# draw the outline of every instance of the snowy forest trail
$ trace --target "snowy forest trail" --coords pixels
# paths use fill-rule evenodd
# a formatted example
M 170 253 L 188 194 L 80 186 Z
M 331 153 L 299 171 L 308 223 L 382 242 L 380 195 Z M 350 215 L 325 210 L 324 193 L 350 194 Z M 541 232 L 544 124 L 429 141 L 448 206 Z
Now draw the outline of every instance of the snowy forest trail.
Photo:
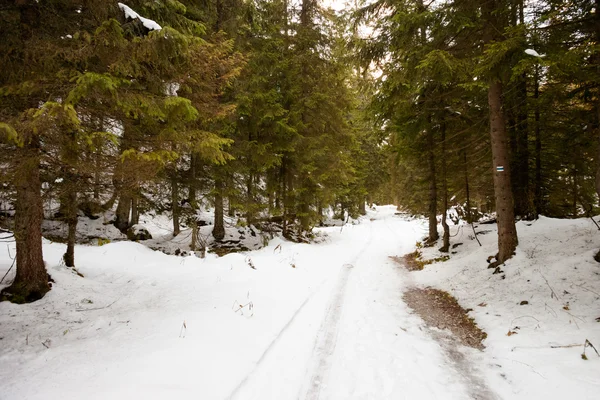
M 230 399 L 298 399 L 307 400 L 330 399 L 496 399 L 469 360 L 469 356 L 445 341 L 443 336 L 426 328 L 418 317 L 412 314 L 402 300 L 403 289 L 410 285 L 410 275 L 390 261 L 388 256 L 408 252 L 418 236 L 414 225 L 395 217 L 393 213 L 386 209 L 372 216 L 370 222 L 348 227 L 341 235 L 344 241 L 352 241 L 355 253 L 349 257 L 338 257 L 341 262 L 337 275 L 324 284 L 294 317 L 278 337 L 269 354 L 258 362 L 254 370 L 236 389 Z
M 302 244 L 275 238 L 262 250 L 218 256 L 210 254 L 205 258 L 169 256 L 138 243 L 120 242 L 99 246 L 77 246 L 78 268 L 85 278 L 76 275 L 61 262 L 65 247 L 59 243 L 44 242 L 45 259 L 56 284 L 43 300 L 24 306 L 0 302 L 1 345 L 0 350 L 0 398 L 5 399 L 127 399 L 131 398 L 160 399 L 183 396 L 211 400 L 233 400 L 442 399 L 495 399 L 480 374 L 492 361 L 482 353 L 445 342 L 439 331 L 432 331 L 403 303 L 402 294 L 412 283 L 412 275 L 389 258 L 410 252 L 424 233 L 422 221 L 410 221 L 395 215 L 396 207 L 384 206 L 369 211 L 367 216 L 349 225 L 317 229 L 318 243 Z M 0 248 L 0 274 L 11 266 L 9 248 Z

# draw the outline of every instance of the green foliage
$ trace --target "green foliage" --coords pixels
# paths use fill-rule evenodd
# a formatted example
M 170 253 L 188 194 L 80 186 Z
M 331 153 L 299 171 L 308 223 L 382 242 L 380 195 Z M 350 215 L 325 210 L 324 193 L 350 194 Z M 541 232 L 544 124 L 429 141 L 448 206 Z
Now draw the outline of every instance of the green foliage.
M 2 141 L 15 144 L 19 146 L 23 145 L 16 130 L 13 127 L 6 123 L 0 123 L 0 137 Z

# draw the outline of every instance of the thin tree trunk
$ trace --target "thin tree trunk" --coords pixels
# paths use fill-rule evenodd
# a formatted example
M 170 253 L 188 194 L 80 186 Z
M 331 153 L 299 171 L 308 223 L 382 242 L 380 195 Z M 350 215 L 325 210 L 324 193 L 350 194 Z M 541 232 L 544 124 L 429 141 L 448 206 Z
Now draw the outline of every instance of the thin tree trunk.
M 48 276 L 43 259 L 41 226 L 43 218 L 43 203 L 41 195 L 41 185 L 39 173 L 40 160 L 38 141 L 34 139 L 19 150 L 20 153 L 17 162 L 15 174 L 16 199 L 15 206 L 16 275 L 12 285 L 3 290 L 0 298 L 17 303 L 23 303 L 35 301 L 43 297 L 51 289 L 48 280 Z
M 250 172 L 246 182 L 246 192 L 247 197 L 246 204 L 246 221 L 248 226 L 254 223 L 253 208 L 254 208 L 253 187 L 253 176 Z
M 437 195 L 436 172 L 435 164 L 434 143 L 434 138 L 432 129 L 428 126 L 426 131 L 428 148 L 428 157 L 429 179 L 429 207 L 428 211 L 429 225 L 429 236 L 427 241 L 430 243 L 434 243 L 438 240 L 439 236 L 437 229 Z
M 220 178 L 215 180 L 215 195 L 214 199 L 215 211 L 215 220 L 213 229 L 212 234 L 216 241 L 221 241 L 225 236 L 224 222 L 223 207 L 223 184 Z
M 443 245 L 439 250 L 443 252 L 448 252 L 450 247 L 449 235 L 449 227 L 447 223 L 448 195 L 447 178 L 446 141 L 446 126 L 445 121 L 441 121 L 441 145 L 442 177 L 443 205 L 442 225 L 443 227 Z
M 288 201 L 289 203 L 288 194 L 288 166 L 287 157 L 284 156 L 281 167 L 281 196 L 283 204 L 282 232 L 283 236 L 286 237 L 288 236 Z
M 539 65 L 536 65 L 535 72 L 535 86 L 534 90 L 535 106 L 534 116 L 535 124 L 535 179 L 534 198 L 535 218 L 537 219 L 542 212 L 542 185 L 541 162 L 541 152 L 542 148 L 540 122 L 540 107 L 538 102 L 539 96 Z M 597 172 L 596 179 L 597 190 L 600 194 L 600 161 L 599 164 L 599 171 Z M 599 117 L 600 119 L 600 106 L 598 109 Z M 599 157 L 600 155 L 600 145 L 599 147 Z
M 100 172 L 101 168 L 100 161 L 100 155 L 98 154 L 99 150 L 97 148 L 94 152 L 94 160 L 95 168 L 94 173 L 93 196 L 94 200 L 98 201 L 99 199 L 100 185 Z
M 465 185 L 466 201 L 466 208 L 467 208 L 466 212 L 467 221 L 470 225 L 473 221 L 472 214 L 471 214 L 470 191 L 468 173 L 468 169 L 467 154 L 466 149 L 463 150 L 464 170 Z
M 359 201 L 359 213 L 362 215 L 366 215 L 366 200 L 367 202 L 366 196 L 365 199 L 364 197 L 360 203 Z
M 517 181 L 513 184 L 514 189 L 515 203 L 515 213 L 522 218 L 531 218 L 529 186 L 529 175 L 528 120 L 528 111 L 526 74 L 523 74 L 517 84 L 517 97 L 516 124 L 515 135 L 516 146 L 515 163 L 516 171 L 512 171 Z
M 196 155 L 191 153 L 190 162 L 189 178 L 188 187 L 188 192 L 189 202 L 194 215 L 197 207 L 197 176 Z
M 115 188 L 119 196 L 116 212 L 115 227 L 125 234 L 130 226 L 130 217 L 132 198 L 131 190 L 134 186 L 134 178 L 131 177 L 132 172 L 130 167 L 130 163 L 128 159 L 122 159 L 117 163 L 115 171 L 115 177 L 113 181 L 115 184 Z M 124 151 L 131 148 L 131 135 L 130 128 L 126 125 L 121 138 L 120 149 L 120 154 L 123 154 Z
M 579 195 L 577 178 L 578 178 L 577 170 L 576 166 L 573 166 L 572 175 L 573 192 L 572 195 L 572 218 L 577 218 L 578 214 L 577 203 Z
M 179 195 L 179 191 L 178 182 L 174 171 L 171 180 L 171 198 L 172 206 L 173 228 L 173 237 L 179 235 L 180 231 L 180 218 Z
M 76 239 L 76 229 L 78 221 L 77 210 L 77 193 L 72 187 L 69 194 L 68 192 L 68 201 L 66 219 L 68 226 L 67 244 L 67 248 L 66 252 L 63 257 L 66 266 L 75 268 L 74 251 Z
M 494 188 L 498 227 L 498 254 L 495 262 L 492 266 L 496 266 L 501 264 L 512 257 L 518 243 L 517 233 L 515 224 L 514 213 L 514 205 L 510 179 L 510 171 L 508 147 L 508 140 L 505 128 L 505 122 L 502 107 L 502 83 L 498 81 L 491 81 L 488 92 L 488 100 L 490 112 L 490 129 L 493 163 Z
M 188 192 L 189 203 L 192 211 L 190 216 L 189 223 L 191 230 L 191 237 L 190 250 L 194 251 L 197 249 L 198 239 L 197 207 L 197 191 L 196 162 L 197 164 L 196 156 L 193 152 L 190 156 L 190 167 L 189 171 Z
M 138 191 L 135 192 L 137 193 L 132 196 L 131 209 L 131 226 L 135 225 L 139 223 L 139 200 Z

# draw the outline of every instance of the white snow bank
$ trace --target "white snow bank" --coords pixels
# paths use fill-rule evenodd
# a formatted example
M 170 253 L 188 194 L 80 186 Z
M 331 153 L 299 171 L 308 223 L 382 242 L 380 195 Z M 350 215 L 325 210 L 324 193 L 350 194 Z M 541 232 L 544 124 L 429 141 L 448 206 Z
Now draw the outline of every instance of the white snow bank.
M 419 285 L 437 287 L 448 291 L 456 297 L 463 307 L 473 310 L 469 313 L 489 336 L 484 343 L 487 347 L 483 355 L 485 362 L 494 367 L 488 375 L 488 379 L 505 399 L 553 399 L 572 398 L 587 399 L 596 398 L 600 387 L 600 359 L 591 348 L 586 350 L 587 362 L 581 356 L 586 338 L 600 350 L 600 265 L 592 257 L 600 246 L 600 233 L 590 219 L 563 220 L 541 217 L 536 221 L 522 221 L 517 224 L 519 243 L 516 255 L 502 267 L 503 273 L 494 275 L 487 267 L 486 259 L 497 252 L 497 225 L 480 224 L 477 228 L 483 246 L 479 247 L 469 226 L 451 226 L 451 244 L 462 243 L 453 250 L 449 261 L 426 266 L 424 270 L 412 274 Z M 426 259 L 438 257 L 442 254 L 434 248 L 422 250 Z
M 150 30 L 161 30 L 162 28 L 158 23 L 151 19 L 145 18 L 141 16 L 127 5 L 119 2 L 118 5 L 120 9 L 124 12 L 126 18 L 133 19 L 139 19 L 146 28 Z

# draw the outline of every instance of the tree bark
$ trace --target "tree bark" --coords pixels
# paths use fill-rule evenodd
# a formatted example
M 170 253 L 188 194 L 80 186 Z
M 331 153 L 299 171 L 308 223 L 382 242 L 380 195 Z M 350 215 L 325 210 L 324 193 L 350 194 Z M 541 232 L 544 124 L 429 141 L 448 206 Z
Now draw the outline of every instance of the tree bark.
M 49 279 L 43 259 L 41 226 L 43 218 L 43 204 L 41 194 L 41 185 L 39 171 L 40 162 L 39 155 L 39 146 L 35 138 L 21 149 L 17 162 L 15 174 L 16 199 L 15 206 L 16 275 L 15 279 L 11 285 L 3 290 L 0 299 L 19 303 L 25 303 L 39 300 L 50 290 Z
M 366 201 L 367 201 L 366 197 L 364 198 L 363 198 L 361 202 L 360 201 L 358 207 L 359 209 L 359 213 L 362 215 L 366 215 Z
M 126 192 L 122 192 L 118 202 L 117 208 L 115 214 L 116 214 L 115 227 L 121 231 L 121 232 L 126 233 L 130 225 L 130 215 L 132 199 L 130 195 Z
M 75 268 L 74 251 L 76 239 L 76 229 L 78 221 L 77 210 L 77 192 L 71 187 L 68 196 L 68 200 L 66 212 L 66 221 L 68 225 L 67 246 L 67 250 L 63 257 L 66 267 Z
M 284 237 L 288 237 L 288 231 L 289 201 L 290 203 L 288 192 L 289 188 L 288 169 L 288 160 L 286 156 L 284 156 L 282 161 L 281 170 L 281 196 L 283 203 L 282 234 Z
M 429 179 L 429 206 L 428 210 L 429 228 L 429 236 L 427 241 L 430 243 L 434 243 L 438 240 L 439 236 L 437 229 L 437 195 L 436 172 L 435 164 L 434 141 L 434 137 L 432 129 L 428 126 L 426 131 L 428 148 L 428 157 Z
M 468 173 L 468 169 L 467 154 L 466 149 L 463 150 L 464 170 L 465 185 L 466 201 L 466 213 L 467 223 L 472 224 L 473 220 L 471 212 L 470 193 L 469 180 Z
M 179 190 L 178 183 L 175 170 L 171 178 L 171 198 L 172 206 L 173 228 L 173 237 L 179 235 L 180 231 L 180 218 L 179 195 Z
M 254 223 L 254 203 L 253 184 L 254 186 L 253 174 L 250 172 L 248 175 L 246 182 L 246 222 L 248 226 Z
M 518 243 L 517 233 L 515 224 L 513 195 L 511 190 L 509 156 L 508 147 L 508 140 L 505 128 L 505 124 L 504 115 L 502 109 L 502 83 L 498 81 L 492 81 L 489 86 L 488 95 L 488 100 L 490 112 L 490 129 L 493 163 L 494 190 L 498 227 L 498 254 L 496 258 L 496 265 L 500 265 L 512 257 Z
M 439 250 L 443 252 L 448 252 L 450 247 L 449 236 L 449 227 L 447 223 L 448 196 L 447 181 L 447 176 L 446 143 L 446 126 L 445 121 L 441 121 L 441 145 L 442 177 L 443 205 L 442 225 L 443 227 L 443 245 Z
M 516 151 L 514 157 L 514 163 L 516 170 L 512 172 L 515 179 L 513 183 L 513 191 L 515 199 L 515 214 L 522 218 L 531 218 L 531 214 L 529 184 L 529 163 L 528 112 L 527 91 L 526 74 L 523 74 L 517 84 L 517 96 L 515 142 Z
M 536 65 L 535 72 L 535 84 L 534 88 L 535 108 L 534 114 L 535 126 L 535 177 L 534 200 L 534 217 L 537 219 L 542 212 L 542 185 L 541 162 L 541 152 L 542 148 L 540 122 L 540 109 L 538 101 L 539 97 L 539 65 Z M 600 193 L 600 162 L 598 162 L 599 168 L 596 177 L 597 192 Z M 598 111 L 600 118 L 600 108 L 599 106 Z M 599 147 L 599 157 L 600 155 L 600 145 Z
M 135 225 L 139 223 L 139 194 L 138 196 L 139 191 L 136 190 L 136 193 L 132 196 L 131 207 L 131 226 Z
M 221 241 L 225 236 L 224 222 L 223 207 L 223 184 L 220 178 L 215 180 L 215 193 L 214 197 L 215 213 L 215 220 L 213 229 L 212 234 L 216 241 Z

